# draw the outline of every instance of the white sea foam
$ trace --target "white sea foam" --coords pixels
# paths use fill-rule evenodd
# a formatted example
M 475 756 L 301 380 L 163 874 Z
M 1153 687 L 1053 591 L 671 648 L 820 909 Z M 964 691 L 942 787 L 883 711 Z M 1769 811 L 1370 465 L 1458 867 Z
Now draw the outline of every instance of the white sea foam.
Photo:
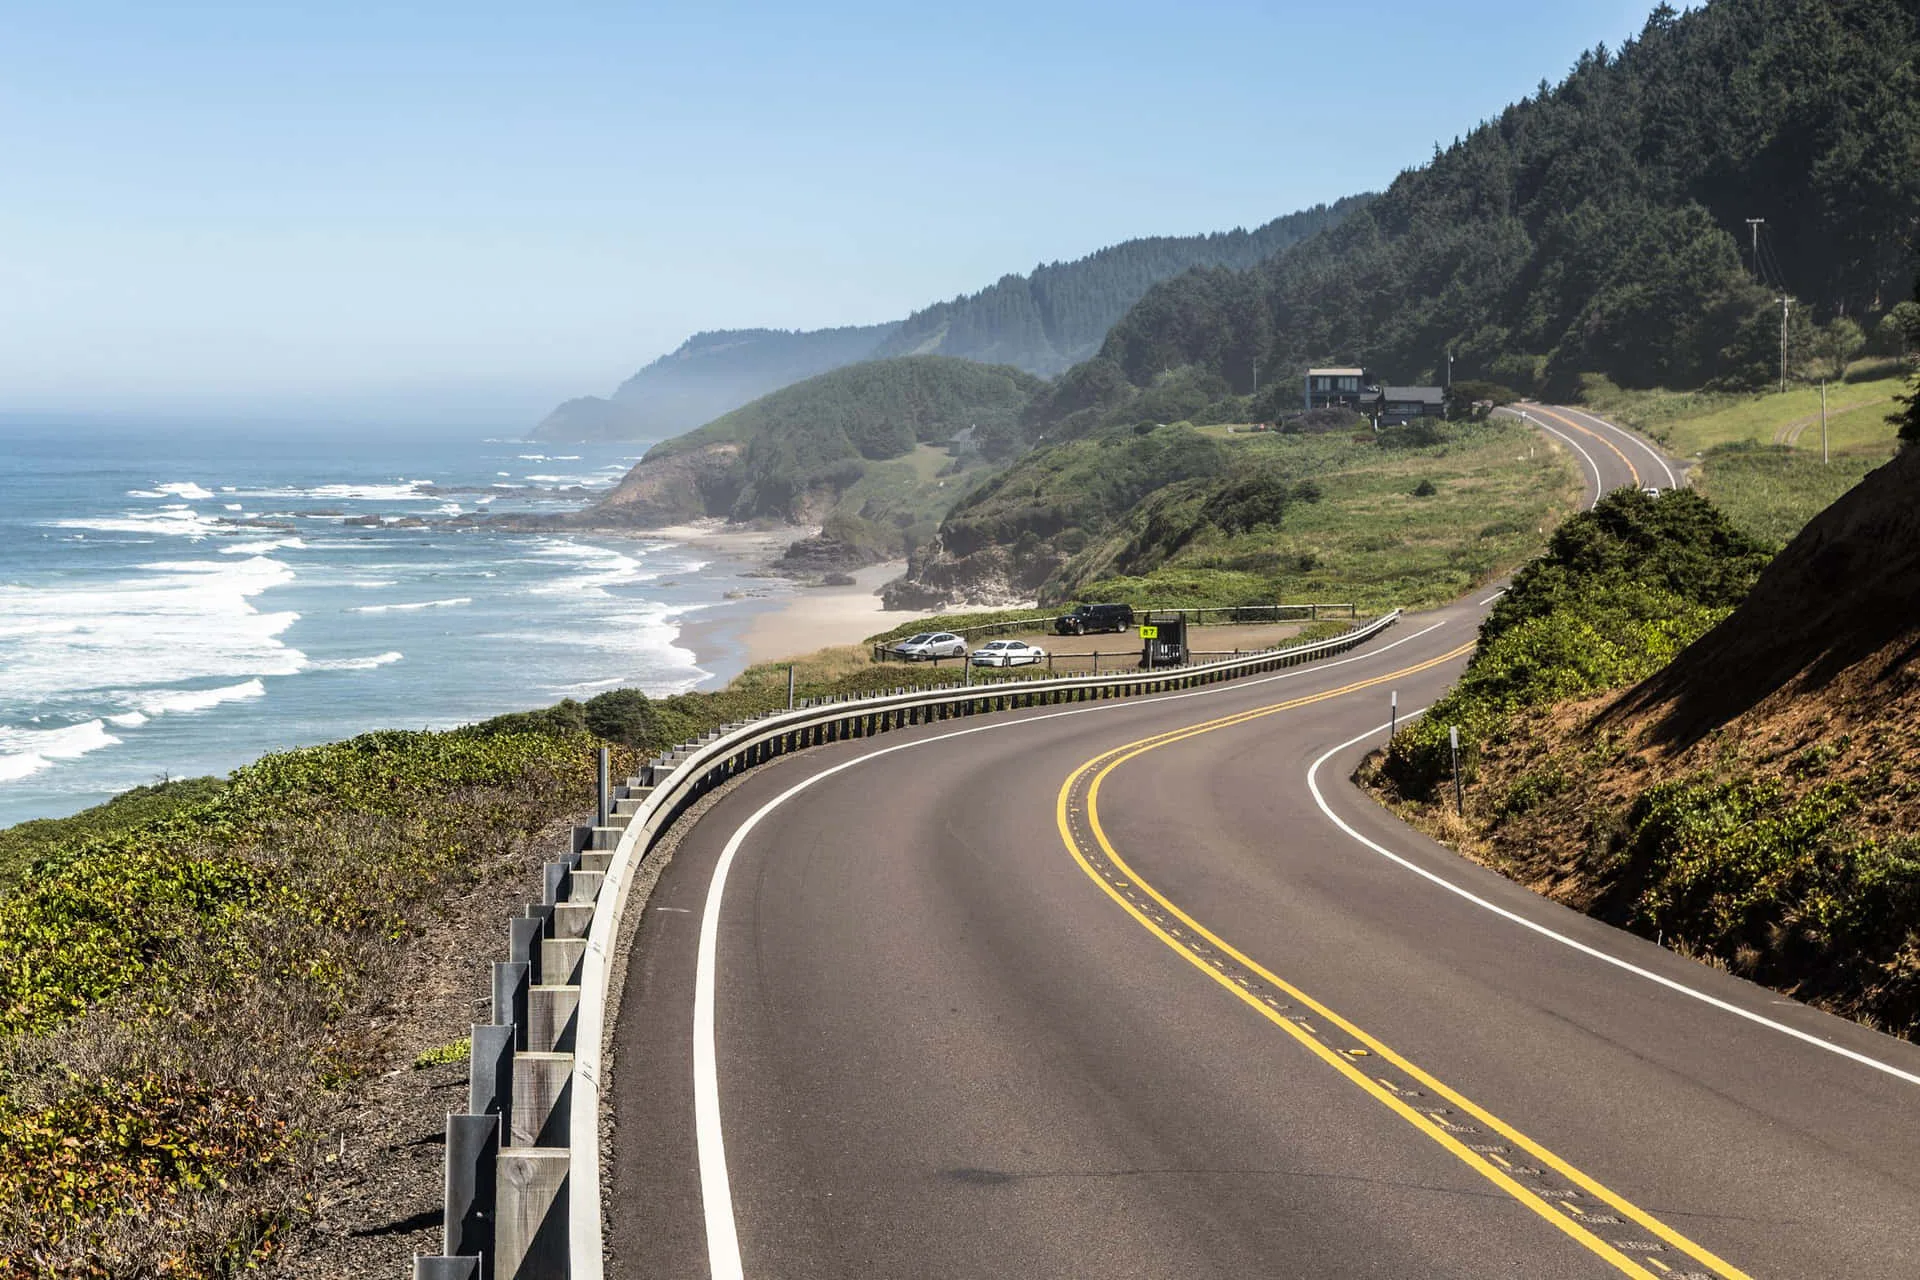
M 213 498 L 214 494 L 196 483 L 189 481 L 155 485 L 151 490 L 130 490 L 126 496 L 133 497 L 155 499 L 163 497 L 176 497 L 191 500 L 203 500 Z
M 535 454 L 529 455 L 523 454 L 518 456 L 519 460 L 540 462 L 545 461 L 580 461 L 581 455 L 553 455 Z
M 396 483 L 337 483 L 308 486 L 279 486 L 266 488 L 236 490 L 241 496 L 260 498 L 347 501 L 403 501 L 430 500 L 434 495 L 420 493 L 419 488 L 431 482 L 402 480 Z
M 220 548 L 222 554 L 231 555 L 259 555 L 282 549 L 302 549 L 306 546 L 298 536 L 275 539 L 259 540 L 239 542 Z
M 542 541 L 534 547 L 533 554 L 543 560 L 564 561 L 573 572 L 528 588 L 529 594 L 609 597 L 608 588 L 656 580 L 661 574 L 643 566 L 639 559 L 614 549 L 560 539 Z
M 127 511 L 118 516 L 109 516 L 70 518 L 46 522 L 46 527 L 106 532 L 173 535 L 197 539 L 224 532 L 229 528 L 180 504 L 170 504 L 151 511 Z
M 56 761 L 74 759 L 93 751 L 118 744 L 121 740 L 108 733 L 102 719 L 92 720 L 53 730 L 34 730 L 0 726 L 0 781 L 11 781 L 26 777 L 50 766 Z
M 389 579 L 369 580 L 350 581 L 344 584 L 350 588 L 365 589 L 379 589 L 397 585 L 397 580 Z
M 314 671 L 359 671 L 370 670 L 401 661 L 405 655 L 397 651 L 389 651 L 381 654 L 364 657 L 338 659 L 310 660 L 306 669 Z
M 108 723 L 120 728 L 132 728 L 149 722 L 150 718 L 147 714 L 139 711 L 131 711 L 123 713 L 106 716 Z
M 74 585 L 42 586 L 0 585 L 0 664 L 8 697 L 35 702 L 91 692 L 111 692 L 124 710 L 137 707 L 136 697 L 149 690 L 196 680 L 241 679 L 297 673 L 305 658 L 278 638 L 299 616 L 293 612 L 260 612 L 252 598 L 294 579 L 291 568 L 264 555 L 145 563 L 121 577 Z
M 679 620 L 687 608 L 651 605 L 638 610 L 612 610 L 592 619 L 593 626 L 579 629 L 553 628 L 537 631 L 507 633 L 495 637 L 529 647 L 548 646 L 577 649 L 601 656 L 594 665 L 617 672 L 604 687 L 627 684 L 669 693 L 691 690 L 710 674 L 697 665 L 697 655 L 678 644 Z M 558 696 L 572 686 L 555 684 L 546 690 Z
M 227 686 L 208 689 L 181 690 L 153 693 L 139 698 L 138 710 L 150 716 L 206 710 L 227 702 L 263 697 L 266 692 L 263 682 L 257 678 Z
M 243 511 L 243 504 L 239 503 L 228 503 L 223 505 L 223 508 L 228 511 Z
M 465 606 L 472 603 L 471 597 L 458 597 L 454 598 L 415 602 L 370 605 L 351 607 L 348 612 L 365 614 L 401 611 L 409 611 L 433 608 Z

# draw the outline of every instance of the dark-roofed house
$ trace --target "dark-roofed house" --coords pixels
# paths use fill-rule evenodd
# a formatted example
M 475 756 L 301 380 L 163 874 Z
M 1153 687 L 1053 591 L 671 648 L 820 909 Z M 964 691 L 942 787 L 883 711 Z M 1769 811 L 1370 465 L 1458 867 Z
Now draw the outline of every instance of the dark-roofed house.
M 1444 418 L 1446 413 L 1445 392 L 1441 387 L 1419 386 L 1386 386 L 1365 410 L 1377 413 L 1379 425 L 1402 425 L 1419 418 Z

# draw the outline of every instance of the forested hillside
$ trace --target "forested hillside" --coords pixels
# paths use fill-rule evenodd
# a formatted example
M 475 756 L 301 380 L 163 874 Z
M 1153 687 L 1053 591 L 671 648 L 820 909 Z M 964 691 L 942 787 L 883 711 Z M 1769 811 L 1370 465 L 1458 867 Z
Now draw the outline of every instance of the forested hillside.
M 1332 225 L 1365 203 L 1367 197 L 1351 197 L 1272 220 L 1259 228 L 1193 236 L 1143 238 L 1115 245 L 1076 261 L 1038 265 L 1030 276 L 1009 275 L 978 293 L 935 304 L 898 323 L 805 332 L 760 329 L 701 333 L 627 380 L 610 398 L 580 397 L 562 404 L 535 428 L 531 438 L 540 440 L 661 439 L 692 429 L 770 392 L 825 371 L 862 361 L 911 354 L 935 354 L 1013 366 L 1048 377 L 1095 353 L 1110 327 L 1154 284 L 1196 266 L 1248 267 Z
M 818 518 L 882 464 L 907 457 L 923 445 L 942 445 L 959 437 L 954 454 L 939 457 L 941 469 L 951 465 L 955 473 L 1003 459 L 1025 446 L 1018 430 L 1022 412 L 1041 382 L 1017 369 L 931 355 L 860 363 L 820 375 L 769 394 L 690 433 L 655 446 L 604 501 L 582 515 L 582 523 L 656 525 L 697 516 L 799 520 Z M 868 519 L 881 513 L 882 502 L 867 513 Z
M 990 288 L 915 312 L 880 343 L 880 355 L 932 353 L 1013 365 L 1044 376 L 1054 375 L 1095 354 L 1112 326 L 1154 284 L 1201 265 L 1245 270 L 1333 225 L 1367 202 L 1361 195 L 1276 219 L 1250 232 L 1241 229 L 1202 236 L 1145 238 L 1124 242 L 1074 262 L 1039 265 L 1029 276 L 1007 275 Z
M 1755 386 L 1778 374 L 1782 293 L 1792 296 L 1791 362 L 1858 341 L 1848 321 L 1870 328 L 1907 292 L 1920 213 L 1920 9 L 1903 0 L 1716 0 L 1683 16 L 1664 3 L 1625 47 L 1585 52 L 1568 75 L 1455 141 L 1336 227 L 1248 271 L 1194 271 L 1155 286 L 1110 332 L 1097 359 L 1075 370 L 1043 409 L 1050 423 L 1080 412 L 1087 426 L 1126 415 L 1125 402 L 1173 369 L 1247 395 L 1259 362 L 1262 417 L 1295 405 L 1301 369 L 1320 360 L 1363 364 L 1391 382 L 1437 377 L 1451 349 L 1454 378 L 1487 378 L 1526 390 L 1568 394 L 1582 372 L 1605 373 L 1624 386 Z M 1756 254 L 1747 218 L 1765 218 Z

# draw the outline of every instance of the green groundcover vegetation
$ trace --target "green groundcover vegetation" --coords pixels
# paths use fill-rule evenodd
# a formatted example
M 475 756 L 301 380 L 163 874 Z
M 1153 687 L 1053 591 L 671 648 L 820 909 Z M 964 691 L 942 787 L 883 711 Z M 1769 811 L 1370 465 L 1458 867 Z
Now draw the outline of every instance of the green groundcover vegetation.
M 1559 884 L 1570 900 L 1603 919 L 1901 1035 L 1920 1027 L 1920 973 L 1913 961 L 1920 907 L 1920 842 L 1886 818 L 1913 795 L 1893 746 L 1906 738 L 1896 722 L 1872 730 L 1882 758 L 1861 768 L 1840 759 L 1860 754 L 1850 739 L 1817 742 L 1782 762 L 1751 755 L 1736 742 L 1700 752 L 1661 777 L 1604 721 L 1556 716 L 1556 705 L 1631 686 L 1653 674 L 1730 612 L 1764 568 L 1769 553 L 1697 495 L 1682 491 L 1654 500 L 1624 491 L 1564 525 L 1546 555 L 1524 570 L 1483 628 L 1480 648 L 1457 686 L 1400 736 L 1366 776 L 1420 818 L 1455 834 L 1464 829 L 1497 865 L 1527 881 Z M 1454 819 L 1448 729 L 1461 729 L 1467 802 L 1464 824 Z
M 613 743 L 618 769 L 717 726 L 786 705 L 786 668 L 754 667 L 726 690 L 654 699 L 629 689 L 445 732 L 385 732 L 265 757 L 223 779 L 191 779 L 142 788 L 71 818 L 30 822 L 0 833 L 0 1101 L 0 1278 L 239 1275 L 277 1254 L 308 1211 L 321 1117 L 378 1061 L 365 1014 L 402 945 L 467 885 L 514 861 L 528 836 L 590 804 L 594 746 Z M 802 698 L 956 681 L 958 672 L 878 667 L 801 683 Z
M 1382 766 L 1382 775 L 1405 797 L 1427 801 L 1451 774 L 1450 727 L 1460 728 L 1464 767 L 1471 771 L 1481 741 L 1502 730 L 1514 712 L 1637 682 L 1656 671 L 1723 617 L 1742 599 L 1770 557 L 1767 549 L 1727 521 L 1705 498 L 1684 489 L 1656 498 L 1621 489 L 1558 528 L 1546 553 L 1523 568 L 1482 626 L 1478 650 L 1458 685 L 1396 739 Z

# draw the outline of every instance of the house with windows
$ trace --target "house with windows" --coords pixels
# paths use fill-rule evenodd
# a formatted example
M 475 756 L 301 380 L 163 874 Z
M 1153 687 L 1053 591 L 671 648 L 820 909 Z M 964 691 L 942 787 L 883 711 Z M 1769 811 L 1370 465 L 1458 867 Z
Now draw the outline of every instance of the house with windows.
M 1370 404 L 1363 406 L 1362 411 L 1377 415 L 1378 425 L 1402 425 L 1421 418 L 1444 418 L 1446 414 L 1446 394 L 1444 388 L 1425 386 L 1387 386 L 1382 388 Z
M 1336 406 L 1361 411 L 1362 403 L 1372 392 L 1368 385 L 1367 372 L 1361 368 L 1314 368 L 1307 371 L 1305 389 L 1305 409 L 1309 411 Z
M 1444 418 L 1446 414 L 1446 393 L 1444 388 L 1424 386 L 1378 386 L 1367 369 L 1356 367 L 1308 369 L 1305 383 L 1305 407 L 1308 411 L 1333 407 L 1342 407 L 1376 420 L 1379 425 L 1402 425 L 1421 418 Z

